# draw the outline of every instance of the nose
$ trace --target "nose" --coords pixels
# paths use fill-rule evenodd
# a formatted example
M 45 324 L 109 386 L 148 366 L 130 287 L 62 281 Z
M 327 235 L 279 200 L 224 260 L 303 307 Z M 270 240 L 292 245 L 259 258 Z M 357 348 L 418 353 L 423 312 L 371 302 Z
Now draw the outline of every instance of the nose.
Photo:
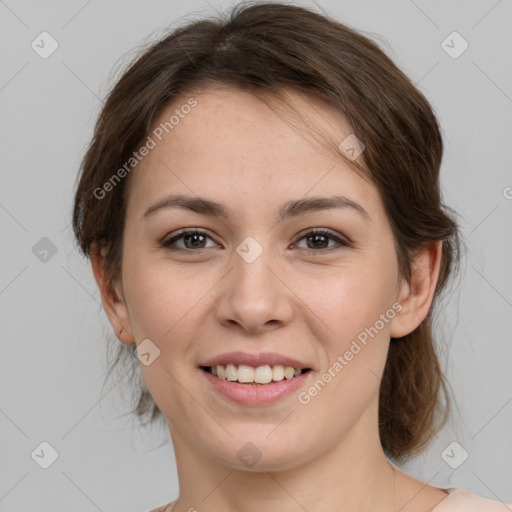
M 233 265 L 231 270 L 221 282 L 221 289 L 216 310 L 218 321 L 224 326 L 230 328 L 234 326 L 247 333 L 265 333 L 286 325 L 291 321 L 293 314 L 293 293 L 282 268 L 273 259 L 270 250 L 265 250 L 254 261 L 248 262 L 236 252 L 233 256 Z

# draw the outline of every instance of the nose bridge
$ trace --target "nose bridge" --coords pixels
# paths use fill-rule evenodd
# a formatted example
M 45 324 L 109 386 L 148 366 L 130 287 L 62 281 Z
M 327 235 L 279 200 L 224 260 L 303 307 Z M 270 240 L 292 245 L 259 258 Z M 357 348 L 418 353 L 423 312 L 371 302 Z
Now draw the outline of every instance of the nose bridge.
M 223 322 L 237 323 L 248 330 L 257 330 L 263 327 L 268 323 L 287 322 L 291 319 L 291 306 L 286 288 L 275 275 L 276 269 L 272 248 L 265 247 L 254 236 L 248 236 L 235 248 L 236 254 L 233 254 L 231 276 L 228 280 L 228 289 L 224 290 L 218 310 L 219 320 Z
M 264 247 L 262 243 L 253 236 L 247 236 L 235 249 L 236 255 L 234 255 L 234 275 L 232 292 L 237 296 L 250 304 L 262 300 L 266 302 L 271 301 L 273 296 L 276 292 L 270 267 L 274 266 L 272 260 L 272 250 L 269 246 Z
M 272 251 L 270 247 L 264 247 L 254 236 L 247 236 L 236 248 L 236 254 L 234 258 L 235 284 L 237 288 L 245 293 L 250 292 L 250 287 L 254 288 L 253 296 L 262 291 L 269 292 L 271 287 L 269 278 L 271 273 L 269 267 L 274 266 L 272 262 Z

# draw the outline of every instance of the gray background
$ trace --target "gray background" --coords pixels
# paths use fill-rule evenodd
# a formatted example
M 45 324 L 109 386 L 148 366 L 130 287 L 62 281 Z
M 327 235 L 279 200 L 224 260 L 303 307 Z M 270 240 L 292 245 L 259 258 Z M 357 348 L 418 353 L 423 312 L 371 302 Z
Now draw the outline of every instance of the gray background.
M 144 511 L 177 497 L 178 487 L 173 451 L 166 428 L 135 429 L 122 414 L 128 410 L 119 386 L 101 397 L 106 355 L 104 337 L 111 331 L 100 305 L 100 299 L 88 261 L 82 260 L 73 246 L 70 217 L 75 177 L 104 95 L 114 82 L 115 74 L 138 44 L 155 38 L 166 29 L 198 14 L 215 12 L 207 3 L 196 0 L 95 1 L 46 1 L 0 0 L 0 124 L 1 156 L 0 220 L 2 243 L 0 274 L 0 309 L 2 332 L 0 366 L 0 511 Z M 424 1 L 323 1 L 300 3 L 330 14 L 373 37 L 429 98 L 439 117 L 447 144 L 441 177 L 445 200 L 461 213 L 462 229 L 468 248 L 464 260 L 462 281 L 444 304 L 439 333 L 445 341 L 441 348 L 446 371 L 458 404 L 450 421 L 424 454 L 403 467 L 433 485 L 460 487 L 491 498 L 512 502 L 512 373 L 509 368 L 512 354 L 512 228 L 512 176 L 510 162 L 512 103 L 512 1 Z M 48 31 L 60 46 L 44 60 L 30 46 L 42 31 Z M 45 440 L 60 455 L 48 469 L 42 469 L 30 455 Z M 447 54 L 441 43 L 455 30 L 470 44 L 457 59 Z M 459 445 L 469 453 L 467 460 L 454 470 L 445 460 L 455 461 L 463 453 Z M 44 236 L 51 240 L 58 252 L 41 253 L 48 241 L 39 242 Z M 213 7 L 225 7 L 230 2 L 211 1 Z M 460 50 L 461 40 L 447 43 Z M 457 441 L 454 451 L 444 449 Z

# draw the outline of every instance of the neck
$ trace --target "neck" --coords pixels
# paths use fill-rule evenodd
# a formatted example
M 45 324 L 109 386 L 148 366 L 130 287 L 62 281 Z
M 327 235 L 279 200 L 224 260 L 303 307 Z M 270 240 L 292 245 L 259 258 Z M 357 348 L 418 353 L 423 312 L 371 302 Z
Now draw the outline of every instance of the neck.
M 200 450 L 169 425 L 174 446 L 179 480 L 180 494 L 174 511 L 190 510 L 235 512 L 242 510 L 249 512 L 259 512 L 263 510 L 279 510 L 283 512 L 295 512 L 301 509 L 311 512 L 327 510 L 345 510 L 394 512 L 394 472 L 382 449 L 377 429 L 369 430 L 368 425 L 379 425 L 371 411 L 369 411 L 337 442 L 328 444 L 328 449 L 288 469 L 273 469 L 269 466 L 257 472 L 258 464 L 251 469 L 243 470 L 223 463 Z

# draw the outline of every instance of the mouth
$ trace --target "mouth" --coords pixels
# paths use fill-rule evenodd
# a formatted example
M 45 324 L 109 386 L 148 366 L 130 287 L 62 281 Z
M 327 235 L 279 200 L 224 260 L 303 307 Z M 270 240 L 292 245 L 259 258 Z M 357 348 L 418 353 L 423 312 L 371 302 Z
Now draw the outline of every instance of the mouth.
M 200 369 L 219 379 L 235 383 L 257 386 L 256 385 L 262 386 L 289 380 L 295 379 L 306 373 L 310 372 L 312 368 L 296 368 L 291 366 L 275 365 L 266 365 L 255 367 L 242 364 L 238 365 L 229 363 L 225 365 L 205 366 L 200 366 Z
M 223 398 L 244 406 L 265 406 L 291 396 L 308 383 L 315 372 L 310 368 L 296 368 L 291 366 L 275 365 L 262 365 L 255 367 L 242 364 L 237 365 L 229 363 L 215 366 L 198 366 L 210 389 Z

